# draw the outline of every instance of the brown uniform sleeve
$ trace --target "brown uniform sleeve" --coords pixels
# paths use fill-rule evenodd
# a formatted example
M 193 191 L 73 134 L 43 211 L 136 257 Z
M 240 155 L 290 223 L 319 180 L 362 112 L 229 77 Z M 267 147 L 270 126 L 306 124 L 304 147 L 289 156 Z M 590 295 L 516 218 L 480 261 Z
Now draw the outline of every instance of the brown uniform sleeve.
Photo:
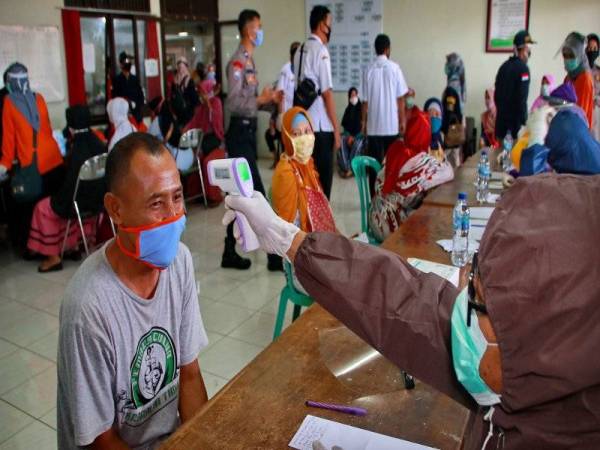
M 450 318 L 454 302 L 459 292 L 455 286 L 435 274 L 426 274 L 414 268 L 398 255 L 383 249 L 353 241 L 337 234 L 325 233 L 310 233 L 299 248 L 294 263 L 296 274 L 302 285 L 314 299 L 349 328 L 400 368 L 447 395 L 468 408 L 476 408 L 475 403 L 456 379 L 452 363 L 450 336 Z

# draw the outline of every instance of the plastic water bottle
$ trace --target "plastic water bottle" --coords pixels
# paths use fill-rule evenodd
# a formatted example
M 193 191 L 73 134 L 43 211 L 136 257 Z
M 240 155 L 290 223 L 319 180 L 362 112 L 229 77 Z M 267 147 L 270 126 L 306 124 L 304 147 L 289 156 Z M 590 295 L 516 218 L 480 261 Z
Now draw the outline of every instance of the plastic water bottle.
M 458 199 L 453 210 L 453 243 L 451 257 L 452 264 L 455 266 L 460 267 L 464 266 L 468 260 L 468 240 L 470 225 L 470 211 L 467 202 L 467 194 L 463 192 L 458 194 Z
M 481 152 L 480 160 L 478 165 L 477 180 L 476 200 L 480 203 L 484 203 L 487 199 L 488 195 L 488 191 L 489 181 L 491 176 L 491 172 L 489 158 L 487 150 L 483 149 Z
M 502 162 L 502 169 L 506 172 L 510 169 L 512 164 L 511 159 L 511 152 L 514 144 L 514 140 L 509 130 L 503 140 Z

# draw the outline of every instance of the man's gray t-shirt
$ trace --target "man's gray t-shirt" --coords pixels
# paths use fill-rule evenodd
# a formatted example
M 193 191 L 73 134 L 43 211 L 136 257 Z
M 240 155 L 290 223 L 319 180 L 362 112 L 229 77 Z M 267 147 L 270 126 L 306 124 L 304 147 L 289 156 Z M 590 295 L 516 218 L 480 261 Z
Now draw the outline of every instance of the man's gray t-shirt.
M 160 274 L 158 284 L 153 298 L 149 300 L 139 297 L 119 280 L 104 254 L 108 244 L 90 256 L 81 266 L 68 285 L 61 308 L 57 370 L 58 374 L 57 417 L 59 449 L 71 449 L 91 444 L 96 437 L 114 426 L 121 438 L 133 448 L 154 448 L 178 427 L 179 368 L 194 361 L 200 351 L 208 342 L 200 314 L 192 258 L 186 246 L 180 243 L 176 260 Z

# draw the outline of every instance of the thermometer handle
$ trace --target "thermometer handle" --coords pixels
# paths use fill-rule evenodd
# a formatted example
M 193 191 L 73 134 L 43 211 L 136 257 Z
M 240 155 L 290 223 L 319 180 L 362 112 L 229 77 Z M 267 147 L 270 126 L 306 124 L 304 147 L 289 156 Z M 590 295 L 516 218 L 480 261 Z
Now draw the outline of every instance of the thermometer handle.
M 239 230 L 241 236 L 243 240 L 242 248 L 245 253 L 248 253 L 258 249 L 260 245 L 258 239 L 256 235 L 250 226 L 246 217 L 240 212 L 236 212 L 236 224 Z

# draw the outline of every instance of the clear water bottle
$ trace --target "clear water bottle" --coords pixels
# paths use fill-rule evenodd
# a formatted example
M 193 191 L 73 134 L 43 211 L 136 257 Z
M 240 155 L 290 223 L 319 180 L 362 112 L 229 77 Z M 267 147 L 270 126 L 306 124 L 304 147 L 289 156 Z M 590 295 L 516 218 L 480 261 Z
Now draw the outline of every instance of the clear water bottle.
M 470 211 L 467 202 L 467 194 L 463 192 L 458 194 L 458 199 L 453 210 L 453 243 L 451 257 L 452 264 L 455 266 L 460 267 L 464 266 L 468 260 L 468 240 L 470 225 Z
M 506 172 L 510 170 L 512 164 L 511 159 L 511 154 L 514 143 L 514 140 L 509 130 L 503 140 L 503 144 L 502 157 L 501 159 L 502 163 L 502 169 Z
M 491 176 L 491 172 L 489 158 L 487 150 L 483 149 L 481 152 L 480 160 L 478 165 L 477 180 L 476 200 L 480 203 L 484 203 L 487 199 L 489 190 L 489 181 Z

